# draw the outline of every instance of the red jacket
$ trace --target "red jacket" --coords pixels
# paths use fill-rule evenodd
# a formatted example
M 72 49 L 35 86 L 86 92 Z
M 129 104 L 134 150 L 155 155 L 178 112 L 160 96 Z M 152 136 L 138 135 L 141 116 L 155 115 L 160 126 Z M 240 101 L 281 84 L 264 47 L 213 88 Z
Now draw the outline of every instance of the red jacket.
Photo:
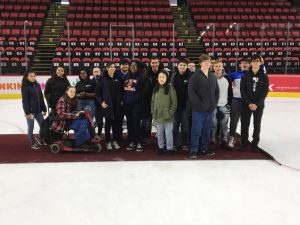
M 59 120 L 53 122 L 52 127 L 55 132 L 59 133 L 63 133 L 66 122 L 68 119 L 72 120 L 76 118 L 76 116 L 77 112 L 75 111 L 71 112 L 71 105 L 66 102 L 63 96 L 58 101 L 57 105 L 56 106 L 56 110 L 59 118 L 64 119 L 66 120 Z

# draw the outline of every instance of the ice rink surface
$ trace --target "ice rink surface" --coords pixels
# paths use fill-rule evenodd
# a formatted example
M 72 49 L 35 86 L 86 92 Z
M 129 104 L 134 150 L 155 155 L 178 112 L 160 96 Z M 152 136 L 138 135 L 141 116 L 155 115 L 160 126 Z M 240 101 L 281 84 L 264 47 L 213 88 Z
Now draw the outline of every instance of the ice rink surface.
M 182 161 L 107 162 L 16 164 L 0 164 L 0 225 L 7 225 L 106 225 L 283 225 L 298 225 L 300 220 L 300 118 L 300 99 L 278 98 L 268 98 L 263 117 L 260 146 L 277 160 L 281 166 L 273 161 L 263 160 L 222 160 Z M 0 100 L 0 134 L 26 133 L 26 124 L 20 100 Z

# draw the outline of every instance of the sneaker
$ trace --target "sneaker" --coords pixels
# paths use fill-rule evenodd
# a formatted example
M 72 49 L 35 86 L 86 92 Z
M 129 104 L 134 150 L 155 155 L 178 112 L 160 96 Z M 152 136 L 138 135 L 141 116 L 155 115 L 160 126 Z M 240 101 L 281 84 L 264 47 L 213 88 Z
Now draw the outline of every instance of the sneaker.
M 145 146 L 149 145 L 150 143 L 151 145 L 151 139 L 149 138 L 144 138 L 142 141 L 142 145 Z
M 121 148 L 120 147 L 119 144 L 115 141 L 113 141 L 112 144 L 113 148 L 117 150 Z
M 174 154 L 174 151 L 172 150 L 167 150 L 167 156 L 170 157 Z
M 235 143 L 235 138 L 232 136 L 229 137 L 228 147 L 233 148 Z
M 191 152 L 190 155 L 190 159 L 197 159 L 197 153 L 195 152 Z
M 31 145 L 31 149 L 37 150 L 40 149 L 40 145 L 37 144 L 37 143 L 33 143 L 35 144 Z
M 158 156 L 159 154 L 159 156 L 164 154 L 164 152 L 163 148 L 161 148 L 163 149 L 159 148 L 157 154 Z
M 137 146 L 133 143 L 135 142 L 131 142 L 127 148 L 125 149 L 128 150 L 132 150 Z
M 183 151 L 188 151 L 189 149 L 190 148 L 186 145 L 183 145 L 182 148 Z
M 201 153 L 206 156 L 211 156 L 215 155 L 215 152 L 211 151 L 213 150 L 208 150 L 206 151 L 202 151 Z
M 247 151 L 247 147 L 242 145 L 239 150 L 241 152 L 246 152 Z
M 95 140 L 96 138 L 98 142 L 102 141 L 103 139 L 101 135 L 102 134 L 97 134 L 99 135 L 95 135 Z
M 43 145 L 42 141 L 39 136 L 35 136 L 35 140 L 37 145 L 42 146 Z
M 229 148 L 227 142 L 224 140 L 223 139 L 220 146 L 224 149 L 228 150 L 232 150 L 232 148 Z
M 139 143 L 138 142 L 136 149 L 137 152 L 139 152 L 143 151 L 143 148 L 141 144 Z
M 252 146 L 252 150 L 254 153 L 258 153 L 261 152 L 261 148 L 260 148 L 257 146 Z
M 216 141 L 216 139 L 211 139 L 210 141 L 214 146 L 217 142 Z
M 106 149 L 108 150 L 112 150 L 113 149 L 112 146 L 111 142 L 107 142 L 109 143 L 106 143 Z

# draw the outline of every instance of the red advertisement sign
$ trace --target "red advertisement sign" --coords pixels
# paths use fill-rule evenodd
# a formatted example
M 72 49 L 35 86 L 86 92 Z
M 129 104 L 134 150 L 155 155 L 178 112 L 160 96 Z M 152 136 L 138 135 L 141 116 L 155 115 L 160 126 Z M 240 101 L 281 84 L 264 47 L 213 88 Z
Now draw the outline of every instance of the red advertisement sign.
M 269 91 L 272 92 L 289 92 L 300 93 L 300 75 L 287 75 L 281 74 L 283 75 L 269 75 Z

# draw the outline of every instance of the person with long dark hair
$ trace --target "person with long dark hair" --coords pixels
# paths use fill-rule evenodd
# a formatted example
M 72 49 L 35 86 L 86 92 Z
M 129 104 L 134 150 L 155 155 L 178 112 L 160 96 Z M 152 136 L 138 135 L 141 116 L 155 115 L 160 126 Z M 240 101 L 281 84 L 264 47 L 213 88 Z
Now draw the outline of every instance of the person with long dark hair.
M 51 110 L 51 114 L 56 114 L 55 111 L 56 105 L 60 97 L 64 95 L 66 89 L 70 84 L 70 83 L 65 74 L 64 68 L 60 66 L 56 68 L 56 72 L 47 81 L 45 85 L 45 87 L 44 94 L 47 101 L 48 106 Z
M 173 86 L 170 85 L 170 80 L 167 72 L 163 70 L 159 72 L 157 82 L 153 92 L 151 104 L 151 110 L 155 125 L 156 125 L 157 129 L 158 151 L 158 155 L 164 154 L 164 149 L 165 137 L 166 141 L 167 155 L 169 156 L 173 155 L 173 124 L 175 120 L 175 114 L 177 106 L 177 99 L 176 92 Z
M 40 138 L 41 134 L 41 130 L 40 128 L 39 136 L 35 139 L 33 134 L 34 126 L 34 120 L 36 120 L 41 128 L 41 124 L 44 120 L 44 116 L 47 112 L 40 84 L 36 80 L 36 74 L 32 71 L 27 71 L 23 77 L 22 82 L 21 95 L 22 93 L 22 103 L 28 127 L 28 135 L 32 150 L 33 149 L 39 149 L 43 142 Z
M 75 146 L 79 146 L 83 144 L 91 138 L 93 134 L 93 131 L 89 122 L 87 118 L 81 118 L 85 111 L 77 111 L 77 107 L 76 88 L 73 86 L 67 86 L 65 93 L 58 101 L 56 105 L 56 110 L 59 120 L 55 120 L 52 124 L 53 135 L 52 140 L 55 141 L 61 139 L 65 130 L 72 129 L 74 130 L 75 138 Z
M 122 81 L 119 77 L 116 71 L 115 63 L 108 63 L 105 70 L 103 74 L 100 78 L 97 84 L 96 93 L 97 107 L 99 107 L 102 115 L 105 117 L 105 126 L 106 146 L 107 150 L 118 149 L 120 148 L 119 143 L 119 138 L 118 133 L 119 135 L 121 129 L 120 116 L 123 92 L 123 88 Z M 111 141 L 111 136 L 110 132 L 112 128 L 113 137 Z

